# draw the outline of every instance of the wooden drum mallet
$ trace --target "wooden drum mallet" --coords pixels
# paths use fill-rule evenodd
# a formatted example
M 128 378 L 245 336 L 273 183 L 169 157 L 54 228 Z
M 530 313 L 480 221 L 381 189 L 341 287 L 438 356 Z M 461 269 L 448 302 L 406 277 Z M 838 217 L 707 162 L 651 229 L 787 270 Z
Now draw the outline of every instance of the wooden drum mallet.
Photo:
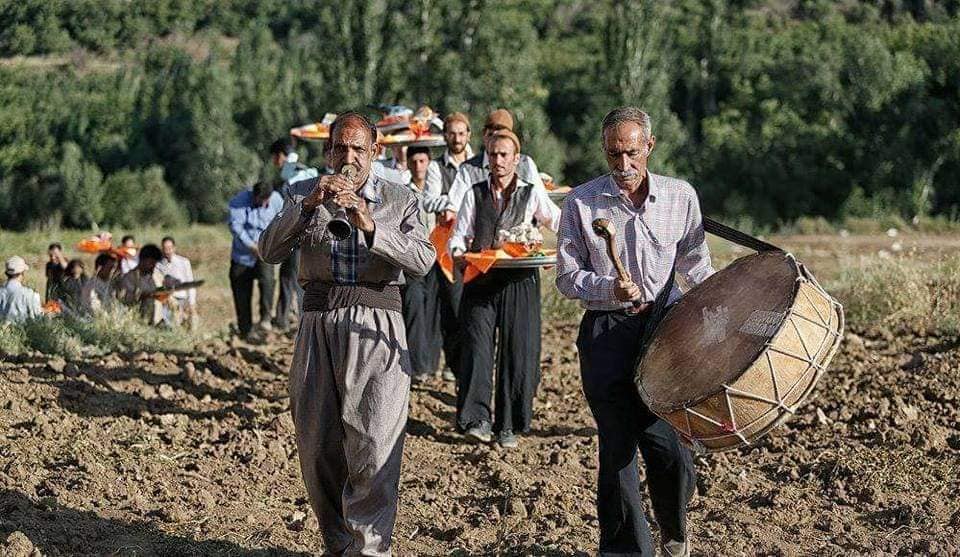
M 592 223 L 592 227 L 594 232 L 605 240 L 608 255 L 612 262 L 621 281 L 633 281 L 623 265 L 616 247 L 616 232 L 613 224 L 610 220 L 603 218 L 597 218 Z M 648 304 L 638 301 L 633 301 L 633 306 L 638 312 Z

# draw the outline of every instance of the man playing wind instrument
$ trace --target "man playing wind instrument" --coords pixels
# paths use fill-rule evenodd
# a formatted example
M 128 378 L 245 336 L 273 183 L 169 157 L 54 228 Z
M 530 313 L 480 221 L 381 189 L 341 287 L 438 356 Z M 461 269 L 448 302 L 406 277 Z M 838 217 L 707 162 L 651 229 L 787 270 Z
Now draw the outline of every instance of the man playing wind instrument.
M 359 112 L 342 113 L 331 127 L 325 155 L 335 173 L 292 184 L 283 209 L 259 238 L 259 252 L 265 261 L 278 263 L 299 249 L 301 258 L 299 280 L 305 291 L 303 312 L 290 374 L 291 405 L 302 474 L 312 508 L 318 517 L 327 555 L 389 555 L 397 508 L 400 469 L 410 387 L 410 365 L 401 306 L 400 288 L 406 274 L 422 277 L 430 270 L 436 255 L 420 219 L 417 197 L 405 186 L 388 182 L 371 174 L 371 162 L 377 151 L 375 126 Z M 327 229 L 334 214 L 343 207 L 352 225 L 348 237 L 338 241 Z

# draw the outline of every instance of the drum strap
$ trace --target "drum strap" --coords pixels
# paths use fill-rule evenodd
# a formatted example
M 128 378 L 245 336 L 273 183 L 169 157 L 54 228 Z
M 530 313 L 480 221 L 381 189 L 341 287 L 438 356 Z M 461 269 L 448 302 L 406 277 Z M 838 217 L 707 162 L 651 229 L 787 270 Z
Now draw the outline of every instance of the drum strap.
M 709 233 L 742 246 L 759 252 L 770 251 L 783 251 L 782 249 L 748 234 L 725 225 L 708 217 L 704 216 L 703 219 L 704 230 Z
M 669 276 L 665 285 L 655 300 L 645 324 L 640 342 L 640 348 L 637 359 L 634 363 L 634 368 L 636 368 L 646 351 L 649 343 L 657 326 L 664 316 L 669 308 L 667 305 L 675 280 L 675 268 L 672 268 Z

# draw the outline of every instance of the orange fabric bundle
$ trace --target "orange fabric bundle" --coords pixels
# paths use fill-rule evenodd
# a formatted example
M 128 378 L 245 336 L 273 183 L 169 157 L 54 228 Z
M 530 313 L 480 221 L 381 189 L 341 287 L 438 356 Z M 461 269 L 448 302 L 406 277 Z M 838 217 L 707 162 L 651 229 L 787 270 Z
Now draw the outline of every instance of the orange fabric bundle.
M 454 262 L 452 257 L 449 253 L 448 244 L 453 232 L 453 222 L 449 224 L 437 224 L 431 233 L 429 238 L 436 250 L 438 263 L 444 275 L 450 283 L 454 282 Z
M 96 237 L 92 237 L 79 241 L 76 247 L 80 251 L 86 253 L 97 253 L 104 251 L 110 250 L 112 246 L 112 241 Z

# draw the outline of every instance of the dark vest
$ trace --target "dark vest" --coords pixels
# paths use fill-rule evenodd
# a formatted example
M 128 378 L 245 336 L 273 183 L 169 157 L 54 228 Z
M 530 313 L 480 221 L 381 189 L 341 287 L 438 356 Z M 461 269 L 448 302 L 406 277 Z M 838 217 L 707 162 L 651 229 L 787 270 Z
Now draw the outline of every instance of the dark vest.
M 435 159 L 440 170 L 442 192 L 443 196 L 448 194 L 457 174 L 458 169 L 445 163 L 444 156 L 442 155 Z
M 476 203 L 473 238 L 468 251 L 479 252 L 485 249 L 491 249 L 499 245 L 497 241 L 499 230 L 506 230 L 523 223 L 527 206 L 533 190 L 532 186 L 528 184 L 521 185 L 514 191 L 502 212 L 498 212 L 494 204 L 488 180 L 484 180 L 473 185 L 473 192 Z

